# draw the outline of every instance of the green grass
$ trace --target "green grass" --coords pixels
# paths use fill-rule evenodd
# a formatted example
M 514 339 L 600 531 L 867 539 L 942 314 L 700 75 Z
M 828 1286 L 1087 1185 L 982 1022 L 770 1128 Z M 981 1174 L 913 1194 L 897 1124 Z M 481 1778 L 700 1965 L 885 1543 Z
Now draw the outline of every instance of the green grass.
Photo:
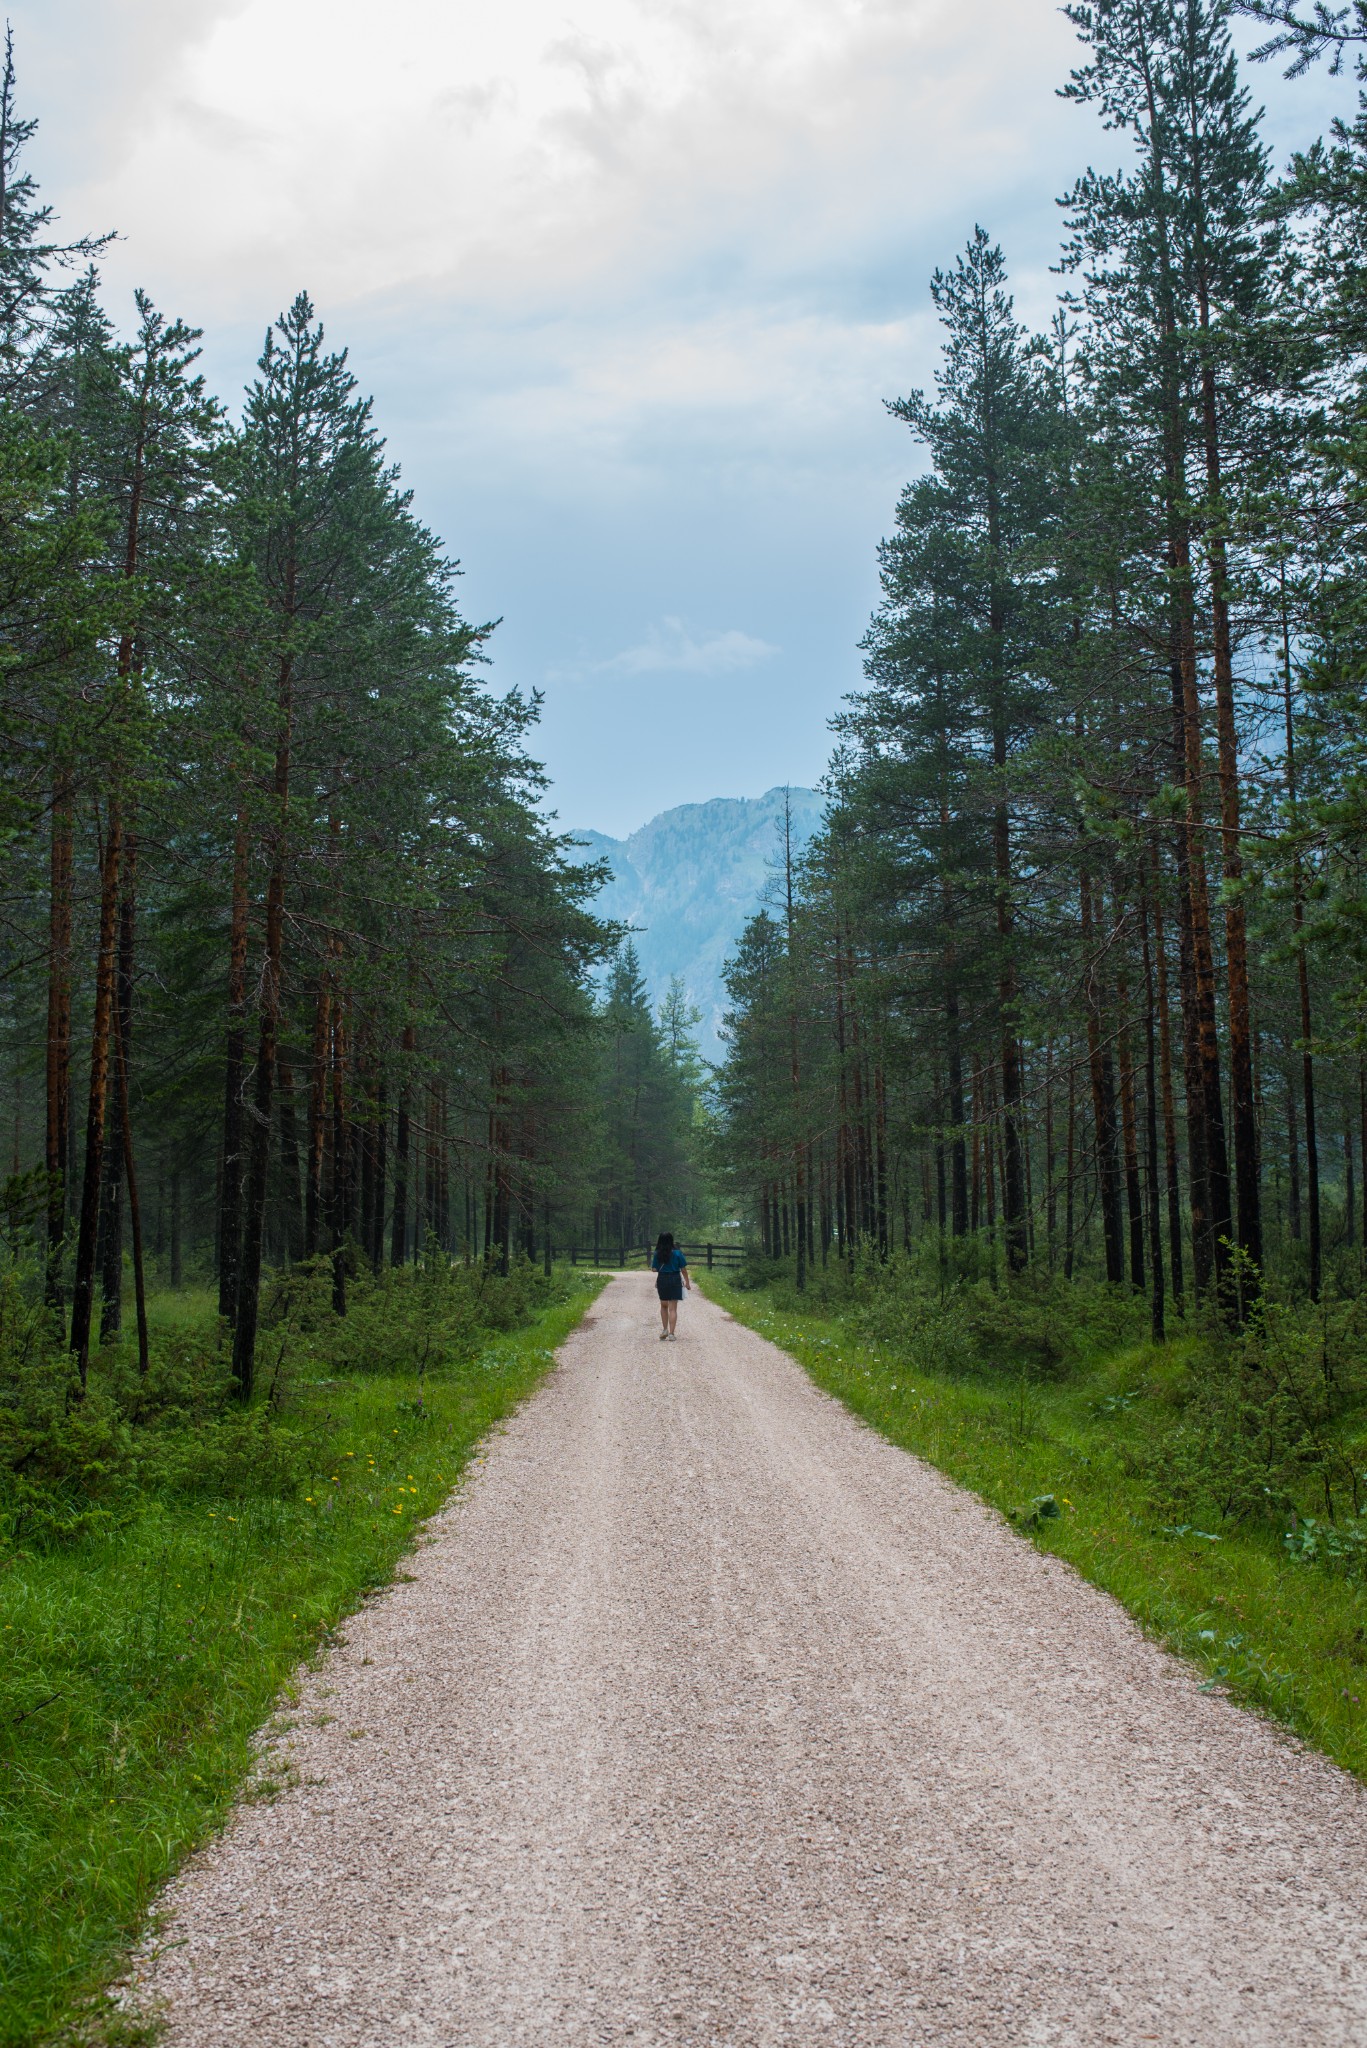
M 910 1368 L 887 1347 L 859 1339 L 841 1316 L 782 1312 L 764 1291 L 740 1291 L 709 1274 L 704 1291 L 726 1311 L 787 1351 L 815 1381 L 891 1441 L 921 1456 L 1008 1516 L 1041 1548 L 1068 1560 L 1083 1576 L 1118 1599 L 1154 1636 L 1204 1669 L 1208 1685 L 1287 1724 L 1350 1771 L 1367 1778 L 1367 1586 L 1289 1559 L 1275 1529 L 1165 1530 L 1134 1468 L 1143 1433 L 1153 1417 L 1155 1354 L 1140 1347 L 1097 1359 L 1064 1383 L 949 1378 Z M 1059 1511 L 1040 1514 L 1036 1504 L 1050 1498 Z M 1180 1371 L 1180 1355 L 1168 1352 L 1168 1370 Z
M 357 1376 L 295 1386 L 289 1419 L 313 1445 L 312 1468 L 289 1498 L 145 1500 L 116 1526 L 49 1551 L 0 1550 L 0 2040 L 6 2047 L 87 2036 L 100 1992 L 141 1928 L 150 1900 L 185 1854 L 224 1820 L 250 1769 L 253 1737 L 300 1662 L 316 1652 L 367 1590 L 389 1581 L 424 1518 L 443 1503 L 478 1440 L 533 1390 L 602 1283 L 588 1279 L 521 1331 L 492 1338 L 479 1356 L 419 1385 L 412 1377 Z M 210 1304 L 193 1297 L 164 1297 L 156 1304 L 163 1327 L 196 1328 Z

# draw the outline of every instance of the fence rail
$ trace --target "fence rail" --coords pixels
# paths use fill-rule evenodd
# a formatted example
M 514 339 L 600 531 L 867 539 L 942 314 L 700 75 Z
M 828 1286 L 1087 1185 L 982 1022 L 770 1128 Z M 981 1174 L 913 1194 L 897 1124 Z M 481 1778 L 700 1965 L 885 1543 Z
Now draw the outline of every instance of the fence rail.
M 641 1245 L 622 1244 L 607 1246 L 600 1243 L 598 1247 L 573 1245 L 556 1250 L 552 1256 L 574 1265 L 582 1264 L 615 1270 L 648 1270 L 653 1252 L 653 1244 Z M 750 1247 L 735 1243 L 679 1241 L 689 1265 L 709 1270 L 739 1268 L 750 1254 Z

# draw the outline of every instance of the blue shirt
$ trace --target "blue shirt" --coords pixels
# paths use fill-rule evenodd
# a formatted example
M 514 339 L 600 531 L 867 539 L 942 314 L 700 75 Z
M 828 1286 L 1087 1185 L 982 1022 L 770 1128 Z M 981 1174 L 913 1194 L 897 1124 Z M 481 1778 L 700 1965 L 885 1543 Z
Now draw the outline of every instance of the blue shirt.
M 681 1248 L 676 1245 L 663 1261 L 657 1253 L 652 1255 L 652 1271 L 674 1273 L 684 1270 L 688 1262 Z

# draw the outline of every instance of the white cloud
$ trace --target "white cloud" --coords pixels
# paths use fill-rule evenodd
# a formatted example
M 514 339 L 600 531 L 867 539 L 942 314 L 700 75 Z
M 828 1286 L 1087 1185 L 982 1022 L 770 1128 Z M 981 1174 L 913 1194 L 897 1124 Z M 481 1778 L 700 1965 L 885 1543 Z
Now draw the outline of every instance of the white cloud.
M 1055 0 L 582 0 L 186 0 L 11 0 L 23 109 L 42 121 L 31 163 L 66 232 L 121 231 L 107 267 L 113 312 L 128 317 L 134 283 L 205 330 L 205 372 L 228 400 L 242 387 L 270 317 L 305 285 L 362 381 L 424 513 L 466 563 L 470 614 L 505 619 L 492 647 L 501 682 L 575 681 L 548 692 L 541 738 L 568 814 L 623 828 L 644 816 L 638 777 L 621 763 L 645 675 L 685 677 L 698 712 L 652 763 L 658 804 L 816 779 L 828 745 L 826 717 L 859 676 L 857 644 L 876 592 L 874 545 L 919 454 L 881 402 L 931 380 L 939 337 L 925 282 L 981 222 L 1003 241 L 1023 316 L 1042 323 L 1056 292 L 1057 196 L 1089 161 L 1111 166 L 1126 146 L 1056 94 L 1078 50 Z M 1287 113 L 1278 137 L 1306 141 L 1324 124 L 1320 93 L 1351 113 L 1351 82 L 1283 84 L 1266 68 L 1251 83 Z M 688 621 L 746 620 L 746 631 L 684 627 Z
M 630 676 L 671 671 L 706 676 L 724 675 L 757 667 L 782 651 L 777 646 L 737 629 L 713 632 L 696 639 L 678 617 L 666 616 L 658 627 L 651 626 L 644 640 L 604 660 L 584 662 L 548 672 L 548 681 L 567 680 L 587 675 Z
M 102 74 L 96 148 L 82 140 L 65 211 L 113 216 L 130 239 L 118 265 L 141 277 L 173 269 L 208 317 L 226 318 L 306 284 L 332 306 L 396 292 L 451 294 L 462 308 L 510 314 L 573 304 L 622 307 L 709 267 L 728 296 L 742 278 L 799 290 L 829 263 L 857 264 L 913 216 L 954 216 L 1021 177 L 1053 115 L 1050 89 L 1064 70 L 1072 41 L 1051 0 L 982 0 L 968 34 L 961 0 L 578 0 L 571 16 L 561 0 L 391 0 L 381 11 L 360 0 L 107 0 L 12 0 L 24 51 L 87 112 L 89 79 L 73 75 L 72 49 L 91 51 L 85 72 Z

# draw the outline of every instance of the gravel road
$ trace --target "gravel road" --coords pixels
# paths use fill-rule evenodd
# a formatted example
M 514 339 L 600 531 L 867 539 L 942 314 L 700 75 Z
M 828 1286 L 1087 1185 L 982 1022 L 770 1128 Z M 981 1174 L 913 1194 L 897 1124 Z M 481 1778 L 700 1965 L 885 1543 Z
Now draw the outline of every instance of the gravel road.
M 306 1682 L 286 1747 L 299 1781 L 273 1804 L 248 1806 L 172 1888 L 170 1931 L 139 1970 L 140 1993 L 167 2006 L 170 2048 L 567 2048 L 567 2044 L 763 2045 L 1070 2044 L 1355 2044 L 1367 2043 L 1367 1798 L 1357 1784 L 1254 1717 L 1199 1689 L 1193 1673 L 1149 1644 L 1119 1609 L 929 1469 L 861 1427 L 776 1349 L 692 1295 L 665 1345 L 648 1280 L 611 1282 L 543 1390 L 496 1437 L 399 1585 L 346 1624 L 346 1640 Z

